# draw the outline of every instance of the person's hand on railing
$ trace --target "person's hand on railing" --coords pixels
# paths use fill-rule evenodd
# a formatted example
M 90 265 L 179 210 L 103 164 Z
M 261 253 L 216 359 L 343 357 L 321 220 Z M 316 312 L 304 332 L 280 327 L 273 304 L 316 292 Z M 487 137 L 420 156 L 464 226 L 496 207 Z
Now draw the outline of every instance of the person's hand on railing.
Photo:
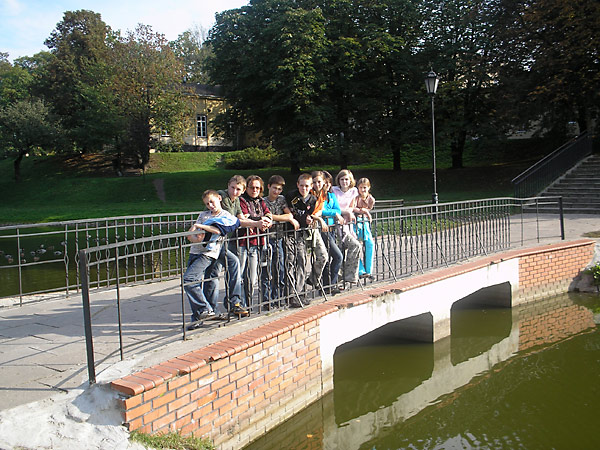
M 273 223 L 271 215 L 267 215 L 262 217 L 258 223 L 259 223 L 258 227 L 261 231 L 265 231 L 272 226 Z
M 335 216 L 337 223 L 339 223 L 340 225 L 344 225 L 346 222 L 345 218 L 341 215 L 340 214 L 336 214 L 336 218 Z
M 369 209 L 365 208 L 357 208 L 356 207 L 355 212 L 360 218 L 364 218 L 366 215 L 367 220 L 370 222 L 372 221 L 372 217 L 370 212 Z
M 348 223 L 355 223 L 356 221 L 356 217 L 352 211 L 348 210 L 347 211 L 343 211 L 342 213 L 344 216 L 347 224 Z
M 205 235 L 204 230 L 200 233 L 192 234 L 187 236 L 188 241 L 194 243 L 202 242 L 202 239 L 203 241 Z M 198 230 L 202 230 L 201 226 L 199 224 L 195 224 L 187 231 L 192 232 Z
M 322 218 L 323 217 L 315 216 L 315 227 L 319 227 L 319 225 L 322 232 L 326 232 L 329 231 L 329 228 L 327 224 Z

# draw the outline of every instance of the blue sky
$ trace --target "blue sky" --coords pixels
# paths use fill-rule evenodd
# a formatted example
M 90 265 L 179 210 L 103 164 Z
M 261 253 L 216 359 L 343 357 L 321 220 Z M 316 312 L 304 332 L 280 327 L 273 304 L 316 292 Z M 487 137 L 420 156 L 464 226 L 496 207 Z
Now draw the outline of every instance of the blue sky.
M 124 32 L 134 29 L 138 23 L 152 26 L 154 31 L 164 34 L 168 40 L 174 40 L 180 34 L 196 25 L 209 29 L 214 22 L 214 13 L 240 7 L 248 4 L 248 0 L 181 0 L 175 1 L 141 0 L 81 0 L 77 1 L 67 0 L 0 0 L 0 52 L 9 53 L 10 60 L 23 56 L 30 56 L 42 50 L 48 50 L 44 43 L 56 25 L 62 19 L 64 11 L 85 9 L 100 13 L 104 22 L 114 29 Z

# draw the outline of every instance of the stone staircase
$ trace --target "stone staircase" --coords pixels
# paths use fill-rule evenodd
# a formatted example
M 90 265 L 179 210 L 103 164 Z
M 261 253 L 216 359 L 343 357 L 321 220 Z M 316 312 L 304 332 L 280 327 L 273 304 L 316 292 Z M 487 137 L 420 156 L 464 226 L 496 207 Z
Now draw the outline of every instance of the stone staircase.
M 547 196 L 562 196 L 563 200 L 563 210 L 565 214 L 595 214 L 600 215 L 600 155 L 590 155 L 580 162 L 561 177 L 540 194 L 542 197 Z M 540 212 L 557 212 L 553 206 L 552 211 L 545 211 L 540 206 Z

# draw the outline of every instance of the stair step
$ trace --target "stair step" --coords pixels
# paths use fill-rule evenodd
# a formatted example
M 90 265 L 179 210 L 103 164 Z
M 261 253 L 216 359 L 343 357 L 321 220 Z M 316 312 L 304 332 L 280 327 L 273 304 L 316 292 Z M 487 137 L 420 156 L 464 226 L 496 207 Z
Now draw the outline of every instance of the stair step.
M 540 196 L 545 197 L 554 197 L 558 196 L 562 197 L 563 211 L 566 214 L 587 214 L 600 215 L 600 155 L 591 155 L 583 161 L 563 177 L 545 190 Z M 535 210 L 546 213 L 558 213 L 558 206 L 550 204 L 546 205 L 542 203 L 536 207 L 533 205 L 525 208 L 528 210 Z

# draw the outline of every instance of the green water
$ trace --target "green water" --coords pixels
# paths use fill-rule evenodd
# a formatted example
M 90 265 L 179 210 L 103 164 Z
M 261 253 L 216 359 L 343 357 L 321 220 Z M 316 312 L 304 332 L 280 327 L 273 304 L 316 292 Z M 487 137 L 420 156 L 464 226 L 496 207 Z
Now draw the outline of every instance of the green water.
M 513 309 L 457 309 L 452 311 L 452 336 L 435 344 L 392 341 L 384 330 L 342 346 L 335 354 L 334 391 L 326 396 L 246 448 L 254 450 L 283 449 L 297 450 L 304 449 L 376 450 L 409 449 L 600 449 L 600 361 L 600 296 L 595 294 L 565 294 Z

